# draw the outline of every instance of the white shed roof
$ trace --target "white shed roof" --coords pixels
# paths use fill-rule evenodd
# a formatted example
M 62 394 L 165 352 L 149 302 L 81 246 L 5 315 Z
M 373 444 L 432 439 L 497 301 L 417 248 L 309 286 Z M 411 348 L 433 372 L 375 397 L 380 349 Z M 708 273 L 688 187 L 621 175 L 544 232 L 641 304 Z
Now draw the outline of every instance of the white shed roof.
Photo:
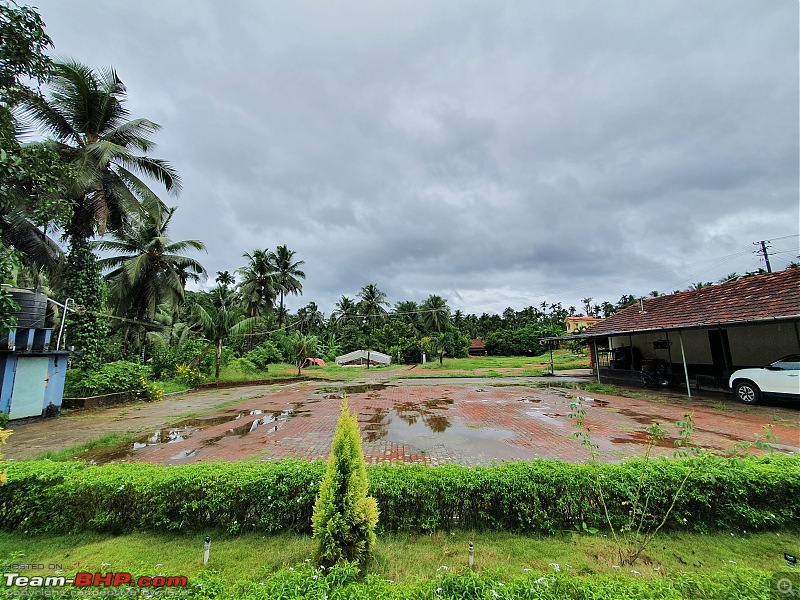
M 357 350 L 335 358 L 336 364 L 343 364 L 361 359 L 367 360 L 369 353 L 369 358 L 370 362 L 385 364 L 390 364 L 391 358 L 389 355 L 375 351 Z

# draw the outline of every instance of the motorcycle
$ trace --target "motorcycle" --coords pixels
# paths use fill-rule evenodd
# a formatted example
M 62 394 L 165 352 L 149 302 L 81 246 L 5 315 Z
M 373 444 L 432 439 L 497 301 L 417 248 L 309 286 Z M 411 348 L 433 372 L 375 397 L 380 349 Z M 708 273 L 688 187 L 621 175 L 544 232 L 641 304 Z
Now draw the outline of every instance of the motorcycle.
M 668 369 L 667 364 L 661 361 L 642 366 L 641 374 L 642 382 L 646 388 L 667 388 L 670 384 Z

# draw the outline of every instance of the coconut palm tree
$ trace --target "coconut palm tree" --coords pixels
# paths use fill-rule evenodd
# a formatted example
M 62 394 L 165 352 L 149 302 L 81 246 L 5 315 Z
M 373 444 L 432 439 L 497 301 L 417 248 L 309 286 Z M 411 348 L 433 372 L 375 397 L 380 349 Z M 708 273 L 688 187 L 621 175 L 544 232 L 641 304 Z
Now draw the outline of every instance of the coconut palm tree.
M 386 309 L 389 305 L 386 299 L 386 294 L 379 289 L 376 284 L 367 284 L 358 293 L 359 302 L 358 306 L 360 315 L 368 322 L 372 322 L 385 319 L 387 315 Z
M 310 358 L 316 355 L 319 341 L 316 336 L 309 334 L 304 334 L 299 331 L 295 331 L 294 335 L 290 340 L 292 349 L 298 369 L 298 377 L 300 376 L 303 363 L 306 358 Z
M 125 227 L 110 234 L 110 238 L 92 242 L 90 248 L 117 254 L 97 261 L 98 266 L 105 271 L 111 269 L 105 278 L 109 283 L 110 301 L 116 315 L 142 322 L 153 322 L 160 304 L 176 309 L 184 300 L 184 280 L 182 276 L 188 273 L 198 277 L 206 275 L 206 271 L 199 262 L 182 254 L 189 249 L 205 251 L 205 245 L 198 240 L 172 241 L 167 236 L 167 230 L 175 211 L 175 207 L 164 210 L 160 202 L 147 201 L 143 203 L 141 213 L 135 216 Z M 132 341 L 137 348 L 143 339 L 138 334 Z M 141 326 L 134 326 L 133 330 L 140 334 L 143 330 Z
M 350 322 L 360 322 L 361 320 L 358 311 L 358 307 L 354 300 L 346 296 L 342 296 L 340 300 L 336 304 L 333 312 L 331 316 L 335 321 L 337 329 Z
M 250 262 L 247 266 L 236 271 L 244 278 L 238 286 L 245 310 L 245 314 L 249 317 L 258 317 L 266 315 L 273 307 L 276 296 L 274 281 L 275 274 L 274 267 L 270 259 L 270 253 L 268 249 L 261 250 L 255 249 L 252 254 L 246 252 L 243 256 Z
M 319 309 L 315 302 L 312 302 L 298 310 L 297 314 L 300 331 L 310 331 L 315 328 L 323 325 L 325 318 L 323 313 Z
M 429 333 L 435 332 L 440 333 L 446 330 L 450 320 L 450 311 L 446 301 L 438 295 L 432 294 L 425 300 L 421 306 L 421 318 L 425 331 Z
M 296 251 L 290 251 L 286 245 L 277 246 L 275 253 L 270 253 L 270 259 L 275 275 L 274 282 L 274 286 L 280 295 L 278 328 L 281 328 L 284 314 L 284 298 L 286 294 L 302 294 L 302 284 L 299 279 L 305 279 L 305 273 L 298 268 L 305 263 L 302 261 L 292 261 Z
M 168 191 L 177 192 L 180 188 L 179 175 L 166 161 L 142 155 L 155 147 L 151 137 L 161 127 L 148 119 L 132 119 L 125 105 L 126 88 L 113 69 L 95 71 L 75 60 L 56 63 L 49 84 L 51 92 L 48 100 L 32 94 L 24 100 L 25 115 L 35 121 L 51 138 L 44 143 L 75 171 L 63 199 L 69 204 L 71 216 L 63 226 L 70 247 L 64 278 L 64 292 L 85 310 L 69 315 L 68 326 L 73 344 L 83 351 L 79 361 L 89 364 L 96 361 L 101 351 L 105 323 L 98 314 L 101 304 L 99 269 L 88 242 L 96 234 L 122 230 L 139 208 L 140 201 L 161 202 L 140 176 L 151 178 L 162 184 Z
M 371 346 L 372 342 L 372 333 L 375 321 L 381 321 L 385 319 L 388 313 L 386 309 L 389 305 L 386 299 L 386 294 L 380 290 L 375 284 L 368 284 L 363 287 L 358 294 L 359 302 L 359 313 L 363 317 L 369 328 L 369 339 L 367 361 L 367 368 L 369 368 Z
M 399 301 L 395 303 L 394 310 L 394 315 L 400 320 L 418 330 L 420 329 L 420 306 L 414 301 L 409 300 L 407 301 Z
M 194 304 L 192 315 L 202 335 L 208 342 L 207 351 L 215 350 L 215 378 L 219 380 L 221 358 L 224 341 L 231 336 L 242 334 L 252 329 L 253 325 L 259 321 L 258 317 L 245 318 L 240 309 L 234 295 L 224 284 L 219 284 L 211 293 L 208 300 Z M 196 361 L 201 361 L 203 354 Z

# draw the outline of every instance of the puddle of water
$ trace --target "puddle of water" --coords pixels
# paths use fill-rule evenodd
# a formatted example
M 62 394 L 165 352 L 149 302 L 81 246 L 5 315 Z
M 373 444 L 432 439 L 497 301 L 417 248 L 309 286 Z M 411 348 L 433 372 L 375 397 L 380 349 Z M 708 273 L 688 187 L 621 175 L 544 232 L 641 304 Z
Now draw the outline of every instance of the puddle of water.
M 392 409 L 365 407 L 366 415 L 362 415 L 360 422 L 366 441 L 373 442 L 385 438 L 393 428 L 404 440 L 408 433 L 404 428 L 419 426 L 423 428 L 420 430 L 429 433 L 442 433 L 452 426 L 450 419 L 440 412 L 445 410 L 455 402 L 450 398 L 432 398 L 419 402 L 409 401 L 395 402 Z
M 175 428 L 187 427 L 196 428 L 205 428 L 240 419 L 244 416 L 245 413 L 237 412 L 212 417 L 198 418 L 190 418 L 179 421 L 172 426 Z
M 387 384 L 359 384 L 355 385 L 338 386 L 334 387 L 325 387 L 315 390 L 315 393 L 320 394 L 330 394 L 330 398 L 328 395 L 323 396 L 327 399 L 341 399 L 343 394 L 356 394 L 383 390 L 387 388 Z
M 566 424 L 564 418 L 566 416 L 558 413 L 546 413 L 535 410 L 524 411 L 528 416 L 532 417 L 538 421 L 553 426 L 564 427 Z
M 185 450 L 172 457 L 171 456 L 171 460 L 184 460 L 191 457 L 195 456 L 199 451 L 195 448 L 191 449 Z

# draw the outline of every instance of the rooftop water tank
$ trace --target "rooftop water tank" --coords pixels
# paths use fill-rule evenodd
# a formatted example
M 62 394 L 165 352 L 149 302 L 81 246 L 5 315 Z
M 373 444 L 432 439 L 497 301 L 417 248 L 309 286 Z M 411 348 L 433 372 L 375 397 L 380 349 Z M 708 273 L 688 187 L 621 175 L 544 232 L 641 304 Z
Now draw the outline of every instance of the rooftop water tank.
M 47 305 L 47 297 L 45 294 L 26 289 L 14 288 L 7 289 L 13 300 L 20 308 L 12 313 L 17 319 L 17 328 L 45 328 L 45 321 Z

